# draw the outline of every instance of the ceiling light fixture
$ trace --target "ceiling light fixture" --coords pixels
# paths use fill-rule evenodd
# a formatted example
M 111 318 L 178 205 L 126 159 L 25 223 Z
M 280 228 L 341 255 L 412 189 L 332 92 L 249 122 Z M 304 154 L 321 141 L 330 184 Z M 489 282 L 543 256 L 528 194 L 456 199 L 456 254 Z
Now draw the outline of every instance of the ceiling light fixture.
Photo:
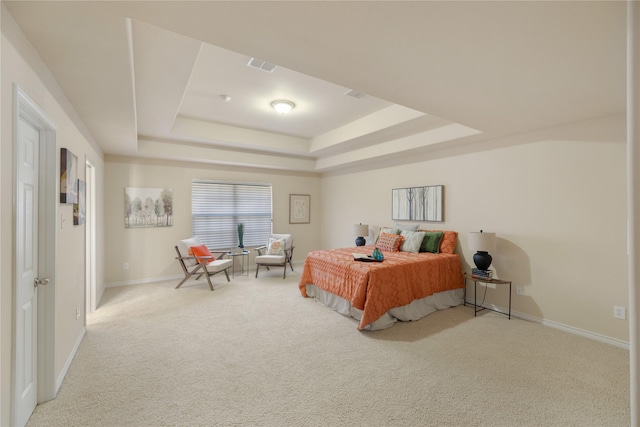
M 292 101 L 286 100 L 281 100 L 283 99 L 279 100 L 276 100 L 271 103 L 271 106 L 279 113 L 283 115 L 286 114 L 292 110 L 295 106 L 295 105 Z
M 231 97 L 228 95 L 226 95 L 222 94 L 224 95 L 219 95 L 219 97 L 222 101 L 226 102 L 230 102 L 231 101 Z

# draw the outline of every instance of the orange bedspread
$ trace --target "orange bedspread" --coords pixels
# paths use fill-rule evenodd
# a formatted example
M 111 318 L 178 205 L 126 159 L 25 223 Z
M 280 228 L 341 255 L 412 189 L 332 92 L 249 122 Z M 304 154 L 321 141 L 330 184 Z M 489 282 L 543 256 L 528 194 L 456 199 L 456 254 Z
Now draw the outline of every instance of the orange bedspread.
M 362 330 L 369 324 L 375 321 L 390 309 L 408 304 L 414 300 L 426 297 L 435 293 L 465 287 L 460 258 L 457 254 L 444 254 L 396 252 L 383 252 L 384 261 L 380 263 L 368 263 L 353 260 L 353 253 L 371 254 L 373 246 L 360 247 L 310 252 L 307 256 L 299 286 L 302 296 L 306 297 L 306 285 L 311 284 L 346 299 L 354 307 L 364 312 L 358 328 Z

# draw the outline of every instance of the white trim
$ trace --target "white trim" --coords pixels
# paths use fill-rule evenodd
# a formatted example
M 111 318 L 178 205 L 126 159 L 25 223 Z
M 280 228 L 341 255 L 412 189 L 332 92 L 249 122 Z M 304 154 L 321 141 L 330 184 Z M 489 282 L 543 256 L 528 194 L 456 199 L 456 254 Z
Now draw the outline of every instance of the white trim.
M 86 314 L 94 312 L 97 307 L 97 303 L 98 299 L 96 295 L 97 288 L 96 269 L 96 211 L 96 197 L 95 193 L 96 187 L 95 178 L 95 168 L 87 157 L 85 160 L 85 180 L 86 184 L 85 189 L 85 267 L 85 327 L 86 325 Z
M 149 278 L 132 280 L 115 282 L 105 283 L 104 286 L 106 288 L 119 286 L 123 286 L 145 284 L 159 282 L 164 281 L 175 280 L 179 281 L 184 278 L 184 275 L 173 275 L 169 276 L 165 276 L 153 278 Z M 303 267 L 304 265 L 304 261 L 294 261 L 292 262 L 294 266 Z M 255 273 L 255 264 L 251 264 L 248 267 L 250 273 L 252 269 Z M 99 296 L 102 297 L 102 295 Z
M 609 337 L 599 334 L 584 330 L 553 321 L 548 320 L 516 311 L 512 310 L 510 315 L 517 318 L 557 329 L 570 333 L 625 349 L 630 350 L 629 342 Z M 488 309 L 497 310 L 503 313 L 508 313 L 508 308 L 504 308 L 493 304 L 488 304 L 486 303 L 482 305 L 478 304 L 478 305 Z M 473 306 L 473 300 L 467 298 L 466 303 Z
M 609 337 L 589 331 L 552 321 L 539 318 L 522 313 L 512 311 L 512 316 L 514 315 L 519 318 L 537 323 L 577 335 L 612 345 L 629 350 L 629 342 Z
M 626 81 L 627 107 L 627 140 L 626 145 L 627 163 L 627 230 L 628 272 L 629 315 L 630 363 L 630 425 L 638 425 L 640 420 L 640 314 L 638 308 L 640 304 L 640 270 L 637 266 L 640 259 L 640 230 L 637 225 L 640 218 L 640 188 L 637 183 L 640 176 L 640 87 L 640 44 L 637 39 L 640 34 L 640 8 L 637 1 L 627 0 L 627 58 Z
M 175 280 L 180 281 L 185 275 L 176 275 L 174 276 L 166 276 L 154 278 L 138 279 L 134 280 L 106 283 L 104 285 L 105 288 L 121 286 L 136 285 L 152 283 L 164 281 Z
M 73 348 L 69 355 L 65 364 L 61 372 L 56 380 L 56 385 L 55 389 L 57 394 L 71 365 L 72 362 L 76 355 L 80 345 L 86 333 L 86 328 L 82 328 L 80 335 L 79 335 Z

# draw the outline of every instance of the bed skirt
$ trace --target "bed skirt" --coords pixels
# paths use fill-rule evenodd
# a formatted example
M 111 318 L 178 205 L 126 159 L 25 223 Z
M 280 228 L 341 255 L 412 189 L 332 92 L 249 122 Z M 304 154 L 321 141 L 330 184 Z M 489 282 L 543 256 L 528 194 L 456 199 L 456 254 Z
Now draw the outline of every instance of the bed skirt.
M 419 319 L 438 310 L 445 309 L 462 304 L 464 296 L 464 289 L 460 288 L 437 293 L 424 298 L 413 301 L 409 304 L 391 309 L 374 322 L 367 325 L 364 329 L 370 331 L 385 329 L 392 326 L 397 321 L 414 321 Z M 312 284 L 306 284 L 306 290 L 307 296 L 313 298 L 323 305 L 343 315 L 359 320 L 362 318 L 362 311 L 356 308 L 352 307 L 348 301 L 341 297 L 323 290 Z

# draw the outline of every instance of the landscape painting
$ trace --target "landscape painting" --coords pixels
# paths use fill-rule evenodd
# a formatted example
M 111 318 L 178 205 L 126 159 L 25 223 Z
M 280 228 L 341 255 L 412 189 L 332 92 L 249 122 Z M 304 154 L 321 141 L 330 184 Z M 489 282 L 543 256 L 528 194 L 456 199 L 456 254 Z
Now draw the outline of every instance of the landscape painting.
M 443 185 L 433 186 L 415 187 L 395 189 L 392 190 L 392 220 L 398 220 L 415 221 L 438 222 L 444 221 L 443 216 Z
M 172 212 L 173 196 L 173 190 L 169 188 L 156 188 L 126 187 L 124 198 L 124 210 L 125 228 L 156 227 L 165 227 L 172 226 L 173 222 Z

